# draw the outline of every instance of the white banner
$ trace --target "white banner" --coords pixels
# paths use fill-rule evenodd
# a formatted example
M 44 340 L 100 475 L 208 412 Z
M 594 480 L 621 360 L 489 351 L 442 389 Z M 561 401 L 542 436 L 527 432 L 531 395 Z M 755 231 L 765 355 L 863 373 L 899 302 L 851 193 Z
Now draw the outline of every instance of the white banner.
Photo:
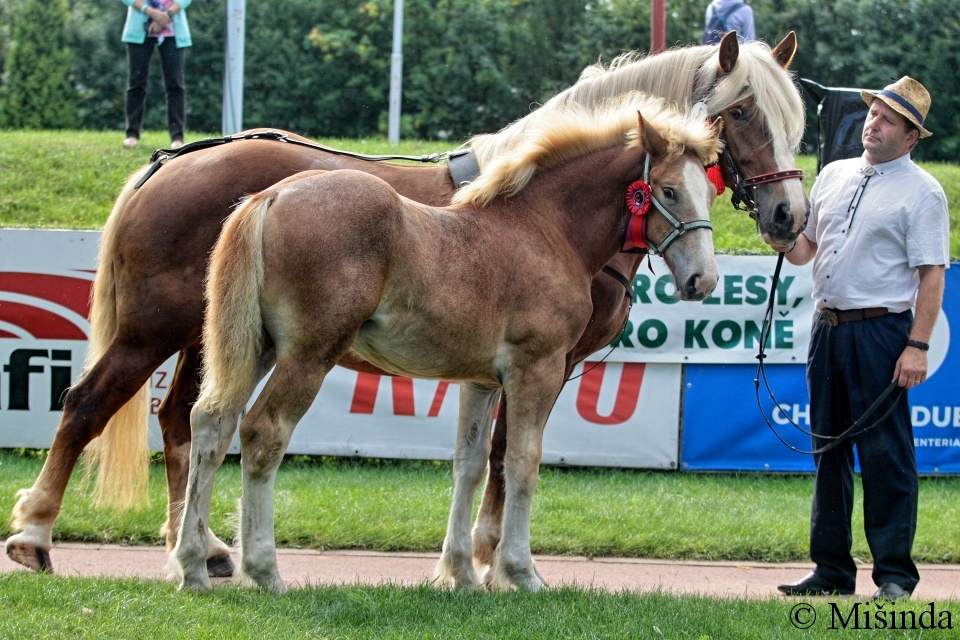
M 0 447 L 49 447 L 58 422 L 63 393 L 81 372 L 86 352 L 87 302 L 95 265 L 98 233 L 21 230 L 1 230 L 0 241 Z M 587 364 L 588 374 L 567 384 L 557 403 L 546 430 L 543 459 L 547 463 L 655 468 L 677 468 L 681 366 L 672 364 Z M 450 459 L 456 432 L 457 386 L 444 382 L 363 375 L 337 368 L 330 373 L 319 395 L 294 434 L 289 451 L 297 453 L 404 458 Z M 151 448 L 163 449 L 155 414 L 172 380 L 173 358 L 152 376 Z
M 717 256 L 720 276 L 715 292 L 701 302 L 683 302 L 677 297 L 672 277 L 664 262 L 658 258 L 652 259 L 653 273 L 644 262 L 633 283 L 634 303 L 626 330 L 611 358 L 628 362 L 713 363 L 755 363 L 762 322 L 768 299 L 777 257 L 771 256 Z M 809 267 L 795 267 L 785 261 L 776 294 L 776 305 L 772 329 L 767 345 L 768 363 L 805 363 L 814 308 L 811 297 L 812 281 Z

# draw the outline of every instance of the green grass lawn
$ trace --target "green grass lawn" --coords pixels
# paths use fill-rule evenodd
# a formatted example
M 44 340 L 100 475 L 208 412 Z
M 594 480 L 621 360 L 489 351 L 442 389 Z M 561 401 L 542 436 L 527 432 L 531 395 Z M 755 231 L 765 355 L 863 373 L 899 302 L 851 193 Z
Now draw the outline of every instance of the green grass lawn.
M 812 480 L 811 476 L 713 475 L 603 469 L 545 468 L 533 503 L 532 544 L 536 553 L 672 558 L 782 561 L 806 559 Z M 280 469 L 275 493 L 277 542 L 279 546 L 309 548 L 438 551 L 442 543 L 451 493 L 450 463 L 316 458 L 288 458 Z M 158 529 L 164 518 L 165 492 L 161 465 L 151 467 L 151 503 L 146 509 L 121 514 L 93 509 L 78 477 L 70 486 L 55 531 L 55 539 L 159 544 Z M 921 562 L 960 562 L 960 478 L 926 478 L 921 481 L 919 524 L 914 557 Z M 31 486 L 42 460 L 0 451 L 0 539 L 9 534 L 7 515 L 13 506 L 16 489 Z M 211 515 L 213 530 L 230 540 L 236 525 L 236 509 L 240 492 L 239 464 L 231 457 L 218 474 Z M 866 561 L 870 558 L 862 531 L 862 509 L 859 499 L 854 509 L 854 555 Z
M 0 227 L 32 227 L 94 229 L 101 227 L 112 206 L 113 199 L 131 172 L 148 161 L 153 149 L 168 144 L 166 133 L 145 132 L 139 148 L 131 151 L 120 147 L 122 132 L 76 131 L 20 131 L 0 130 Z M 746 215 L 731 209 L 728 192 L 715 202 L 712 212 L 716 247 L 720 253 L 769 253 L 756 232 L 754 224 Z M 432 141 L 405 141 L 394 148 L 381 139 L 324 139 L 318 141 L 331 146 L 366 153 L 386 153 L 418 154 L 449 150 L 455 143 Z M 960 259 L 960 166 L 942 163 L 922 163 L 945 187 L 951 207 L 951 257 Z M 811 156 L 803 156 L 797 161 L 806 174 L 805 187 L 808 193 L 815 174 L 816 160 Z M 188 142 L 211 136 L 198 135 L 188 137 Z
M 168 640 L 183 639 L 352 638 L 378 640 L 393 638 L 444 638 L 557 639 L 561 638 L 803 640 L 819 637 L 860 638 L 864 632 L 840 626 L 853 607 L 851 599 L 836 599 L 837 616 L 828 602 L 816 601 L 817 619 L 809 629 L 796 629 L 790 622 L 795 600 L 716 600 L 700 597 L 681 597 L 658 593 L 642 595 L 566 589 L 504 594 L 448 592 L 425 587 L 316 587 L 294 590 L 279 597 L 234 587 L 220 587 L 210 594 L 177 594 L 172 584 L 126 580 L 81 579 L 20 573 L 0 575 L 0 638 L 57 638 L 107 640 L 136 637 Z M 955 637 L 951 631 L 900 631 L 894 636 L 881 632 L 883 638 Z M 934 610 L 950 616 L 954 625 L 960 625 L 960 603 L 937 603 Z M 884 604 L 883 610 L 921 614 L 927 603 Z M 859 610 L 862 619 L 882 609 L 865 603 Z

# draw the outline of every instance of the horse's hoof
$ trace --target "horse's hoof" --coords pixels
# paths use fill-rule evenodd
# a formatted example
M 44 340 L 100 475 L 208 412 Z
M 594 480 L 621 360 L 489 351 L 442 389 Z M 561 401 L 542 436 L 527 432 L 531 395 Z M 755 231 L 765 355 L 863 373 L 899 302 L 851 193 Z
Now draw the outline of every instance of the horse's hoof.
M 235 566 L 228 554 L 209 557 L 206 561 L 207 569 L 209 577 L 214 578 L 228 578 L 234 575 Z
M 189 579 L 185 577 L 181 580 L 177 591 L 186 592 L 192 592 L 201 593 L 210 592 L 212 589 L 212 585 L 209 578 L 205 575 Z
M 11 539 L 6 542 L 5 549 L 6 553 L 11 560 L 32 570 L 38 572 L 53 572 L 53 566 L 50 557 L 49 550 L 30 543 L 18 542 Z

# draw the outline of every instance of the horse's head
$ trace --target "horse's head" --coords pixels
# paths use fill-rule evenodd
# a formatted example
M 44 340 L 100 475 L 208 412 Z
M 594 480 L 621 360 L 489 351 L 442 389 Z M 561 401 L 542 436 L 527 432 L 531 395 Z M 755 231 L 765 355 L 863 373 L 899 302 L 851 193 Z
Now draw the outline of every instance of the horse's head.
M 794 155 L 802 135 L 804 120 L 803 105 L 796 87 L 787 71 L 797 49 L 796 35 L 792 31 L 772 49 L 761 43 L 739 44 L 735 33 L 728 33 L 717 47 L 715 61 L 716 76 L 709 82 L 710 92 L 705 101 L 710 113 L 724 118 L 726 147 L 721 164 L 726 182 L 733 192 L 734 204 L 754 216 L 764 239 L 774 245 L 781 246 L 791 243 L 805 227 L 809 208 L 802 186 L 802 173 L 795 169 Z
M 640 114 L 637 138 L 646 151 L 643 183 L 649 186 L 650 193 L 637 194 L 638 182 L 628 190 L 628 207 L 631 211 L 631 222 L 640 214 L 643 230 L 643 245 L 664 258 L 673 276 L 678 295 L 685 300 L 701 300 L 712 292 L 718 280 L 718 269 L 714 253 L 713 237 L 709 219 L 710 205 L 716 194 L 715 188 L 706 175 L 704 165 L 714 161 L 721 146 L 719 138 L 723 120 L 718 119 L 711 128 L 699 123 L 701 131 L 681 141 L 670 139 L 671 130 L 665 135 Z

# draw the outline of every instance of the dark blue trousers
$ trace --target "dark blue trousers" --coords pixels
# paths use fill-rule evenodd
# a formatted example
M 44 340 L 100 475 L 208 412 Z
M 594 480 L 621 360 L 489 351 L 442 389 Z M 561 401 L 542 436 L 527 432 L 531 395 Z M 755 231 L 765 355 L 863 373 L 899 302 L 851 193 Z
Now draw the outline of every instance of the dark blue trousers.
M 909 404 L 905 392 L 900 395 L 890 416 L 870 431 L 823 454 L 815 456 L 816 472 L 811 522 L 810 555 L 816 566 L 815 573 L 841 587 L 855 589 L 856 567 L 850 552 L 852 543 L 851 522 L 854 489 L 853 478 L 853 449 L 856 445 L 862 476 L 865 535 L 874 559 L 873 581 L 877 584 L 892 582 L 911 592 L 920 578 L 910 555 L 916 530 L 918 495 L 918 479 Z M 811 404 L 810 417 L 813 432 L 818 435 L 838 435 L 867 409 L 892 380 L 896 363 L 904 348 L 912 323 L 912 313 L 907 312 L 832 326 L 815 319 L 809 351 L 807 374 Z M 870 423 L 890 406 L 889 401 L 874 413 Z M 815 448 L 824 446 L 830 441 L 814 437 Z

